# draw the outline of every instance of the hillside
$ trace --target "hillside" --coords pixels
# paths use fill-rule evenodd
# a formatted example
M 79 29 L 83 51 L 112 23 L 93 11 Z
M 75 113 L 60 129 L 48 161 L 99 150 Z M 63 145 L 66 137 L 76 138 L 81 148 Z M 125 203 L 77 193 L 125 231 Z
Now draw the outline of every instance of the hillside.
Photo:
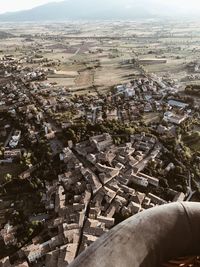
M 142 19 L 147 18 L 168 17 L 172 18 L 185 17 L 191 17 L 198 16 L 200 11 L 200 5 L 194 0 L 188 1 L 183 3 L 182 0 L 171 0 L 167 1 L 155 0 L 89 0 L 64 0 L 61 2 L 55 2 L 36 7 L 30 10 L 21 11 L 19 12 L 7 13 L 0 15 L 0 21 L 45 21 L 78 20 L 83 19 L 87 20 L 116 19 Z
M 117 0 L 113 1 L 101 0 L 67 0 L 57 3 L 52 3 L 40 6 L 29 10 L 11 13 L 7 13 L 0 15 L 0 21 L 43 21 L 52 20 L 57 21 L 57 20 L 80 19 L 98 19 L 96 20 L 105 19 L 126 19 L 149 18 L 153 17 L 159 13 L 154 11 L 154 7 L 150 8 L 149 3 L 155 0 L 143 0 L 139 1 L 135 0 L 129 1 L 131 0 Z

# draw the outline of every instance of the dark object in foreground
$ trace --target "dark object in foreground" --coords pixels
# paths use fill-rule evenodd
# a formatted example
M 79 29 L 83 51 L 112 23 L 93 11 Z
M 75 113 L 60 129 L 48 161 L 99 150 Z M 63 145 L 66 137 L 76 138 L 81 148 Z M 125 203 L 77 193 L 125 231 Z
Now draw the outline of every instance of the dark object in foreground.
M 195 256 L 191 257 L 180 258 L 176 260 L 172 260 L 167 263 L 163 264 L 162 267 L 179 267 L 177 266 L 182 267 L 199 267 L 200 265 L 200 257 L 193 257 Z
M 118 225 L 111 230 L 92 245 L 75 260 L 70 266 L 71 267 L 140 267 L 151 267 L 162 266 L 163 262 L 167 262 L 172 259 L 176 259 L 188 255 L 200 255 L 200 203 L 185 202 L 184 203 L 176 202 L 174 203 L 160 206 L 140 213 L 132 217 Z

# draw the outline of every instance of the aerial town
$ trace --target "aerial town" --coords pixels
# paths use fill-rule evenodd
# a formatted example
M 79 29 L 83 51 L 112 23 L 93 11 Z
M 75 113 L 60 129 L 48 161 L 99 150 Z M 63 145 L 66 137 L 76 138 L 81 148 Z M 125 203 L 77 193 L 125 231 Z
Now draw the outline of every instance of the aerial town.
M 200 35 L 198 31 L 191 34 L 192 23 L 187 25 L 177 24 L 175 29 L 170 22 L 166 25 L 153 22 L 149 32 L 149 24 L 139 23 L 117 22 L 109 23 L 95 22 L 96 25 L 84 23 L 31 25 L 22 24 L 20 31 L 10 24 L 1 24 L 0 31 L 0 212 L 0 267 L 63 267 L 68 265 L 91 244 L 111 228 L 126 219 L 144 210 L 171 202 L 180 201 L 200 201 L 200 86 L 198 82 L 200 75 L 200 57 L 198 58 Z

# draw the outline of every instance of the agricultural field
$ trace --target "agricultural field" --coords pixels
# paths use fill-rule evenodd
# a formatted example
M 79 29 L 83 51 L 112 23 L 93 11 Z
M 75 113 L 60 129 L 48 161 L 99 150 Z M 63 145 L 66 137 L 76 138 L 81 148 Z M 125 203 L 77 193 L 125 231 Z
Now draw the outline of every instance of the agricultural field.
M 31 62 L 25 62 L 28 67 L 48 68 L 56 70 L 56 73 L 49 72 L 47 78 L 49 82 L 69 89 L 78 93 L 89 92 L 93 86 L 100 91 L 105 91 L 118 84 L 129 82 L 132 77 L 142 72 L 163 75 L 179 81 L 183 88 L 188 79 L 188 65 L 192 62 L 200 60 L 199 46 L 200 36 L 200 32 L 198 29 L 198 21 L 182 22 L 164 21 L 119 21 L 110 23 L 109 21 L 102 22 L 76 22 L 56 23 L 53 25 L 44 23 L 39 25 L 35 24 L 25 23 L 19 25 L 5 24 L 1 24 L 0 29 L 8 34 L 8 38 L 2 39 L 0 45 L 0 55 L 13 55 L 13 57 L 21 57 L 23 62 L 31 56 L 34 60 Z M 153 64 L 137 63 L 142 59 L 149 59 L 153 61 Z M 159 59 L 165 59 L 166 63 L 159 64 Z M 198 78 L 193 76 L 194 82 L 198 82 Z

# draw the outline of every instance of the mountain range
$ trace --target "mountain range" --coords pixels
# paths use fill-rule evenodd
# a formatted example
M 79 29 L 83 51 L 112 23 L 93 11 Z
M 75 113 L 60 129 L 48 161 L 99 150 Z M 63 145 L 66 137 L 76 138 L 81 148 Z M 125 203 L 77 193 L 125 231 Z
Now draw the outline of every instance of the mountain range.
M 168 5 L 168 1 L 156 0 L 63 0 L 65 1 L 46 4 L 32 9 L 23 11 L 1 14 L 0 17 L 0 21 L 52 21 L 75 20 L 88 20 L 127 19 L 155 18 L 164 16 L 171 17 L 174 15 L 185 15 L 184 11 L 178 5 L 178 0 L 174 1 L 173 5 L 169 4 Z

